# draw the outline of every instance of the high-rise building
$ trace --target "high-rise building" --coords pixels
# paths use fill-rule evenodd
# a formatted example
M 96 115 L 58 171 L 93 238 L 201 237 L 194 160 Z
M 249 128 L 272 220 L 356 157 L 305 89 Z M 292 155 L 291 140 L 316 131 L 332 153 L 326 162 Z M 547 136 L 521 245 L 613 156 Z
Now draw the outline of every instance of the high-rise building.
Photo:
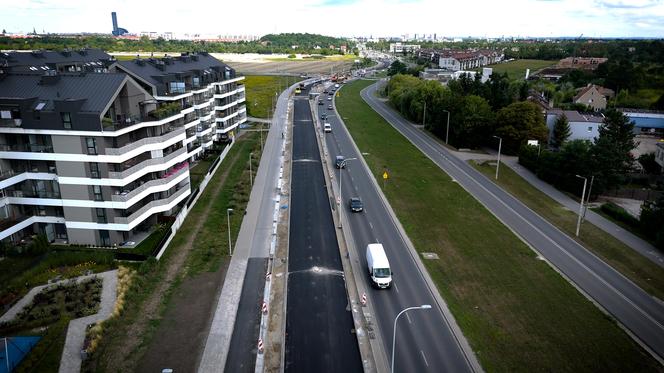
M 113 28 L 112 35 L 117 36 L 121 36 L 128 33 L 126 29 L 118 27 L 117 17 L 116 12 L 111 12 L 112 18 L 112 22 Z
M 232 147 L 235 130 L 246 118 L 243 77 L 236 77 L 234 70 L 207 54 L 186 54 L 180 57 L 117 62 L 104 52 L 97 50 L 0 54 L 0 113 L 0 240 L 18 242 L 34 234 L 43 233 L 52 242 L 111 246 L 141 239 L 164 216 L 175 214 L 190 194 L 189 166 L 214 145 Z

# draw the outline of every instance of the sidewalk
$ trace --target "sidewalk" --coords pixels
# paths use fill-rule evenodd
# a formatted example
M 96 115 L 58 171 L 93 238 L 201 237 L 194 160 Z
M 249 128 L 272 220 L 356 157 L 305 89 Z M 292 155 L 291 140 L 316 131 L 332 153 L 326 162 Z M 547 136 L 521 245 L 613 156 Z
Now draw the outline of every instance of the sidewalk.
M 288 99 L 290 92 L 298 84 L 294 84 L 288 90 L 281 93 L 277 101 L 277 105 L 265 143 L 261 161 L 255 177 L 254 182 L 246 212 L 242 222 L 229 267 L 214 314 L 213 319 L 202 356 L 198 366 L 198 373 L 221 371 L 225 366 L 232 337 L 248 264 L 250 258 L 268 258 L 272 231 L 274 205 L 278 187 L 279 167 L 283 160 L 281 154 L 282 144 L 285 140 L 283 135 L 287 121 Z
M 633 249 L 660 266 L 664 268 L 664 255 L 655 248 L 654 246 L 589 209 L 587 210 L 585 219 Z M 543 181 L 530 171 L 518 163 L 518 157 L 501 155 L 501 163 L 505 164 L 534 187 L 547 195 L 577 215 L 580 203 L 561 192 L 551 185 Z M 496 159 L 496 153 L 490 154 L 477 154 L 457 152 L 452 151 L 457 157 L 464 160 L 475 159 Z M 485 149 L 490 152 L 493 149 Z

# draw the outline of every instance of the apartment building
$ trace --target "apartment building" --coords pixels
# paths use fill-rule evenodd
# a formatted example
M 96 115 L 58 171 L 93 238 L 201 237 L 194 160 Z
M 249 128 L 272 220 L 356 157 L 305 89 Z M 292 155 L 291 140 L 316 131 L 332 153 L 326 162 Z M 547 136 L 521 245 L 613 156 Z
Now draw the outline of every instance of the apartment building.
M 44 233 L 49 240 L 63 243 L 113 246 L 144 237 L 163 215 L 173 215 L 190 195 L 189 165 L 223 136 L 232 143 L 234 129 L 247 118 L 244 108 L 244 89 L 234 71 L 206 54 L 185 55 L 176 59 L 158 59 L 118 62 L 105 53 L 97 50 L 18 53 L 0 53 L 0 240 L 19 242 L 36 233 Z

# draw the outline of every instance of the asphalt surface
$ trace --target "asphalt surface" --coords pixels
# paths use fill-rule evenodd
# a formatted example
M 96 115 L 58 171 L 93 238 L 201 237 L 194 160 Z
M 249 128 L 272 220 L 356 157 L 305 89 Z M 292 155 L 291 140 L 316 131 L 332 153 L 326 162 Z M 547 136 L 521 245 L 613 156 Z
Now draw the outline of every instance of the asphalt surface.
M 322 167 L 308 100 L 304 98 L 296 98 L 294 104 L 293 141 L 290 220 L 287 294 L 285 372 L 362 372 L 362 365 L 356 336 L 352 333 L 353 323 L 345 287 L 342 266 Z M 307 90 L 302 93 L 306 98 Z
M 426 304 L 433 305 L 431 310 L 414 310 L 406 312 L 398 320 L 394 372 L 458 372 L 471 371 L 469 363 L 452 331 L 444 313 L 435 301 L 433 295 L 392 218 L 366 168 L 357 160 L 350 160 L 344 170 L 335 169 L 335 183 L 339 180 L 340 172 L 344 173 L 342 180 L 342 208 L 347 210 L 347 216 L 351 231 L 355 247 L 363 269 L 367 268 L 365 249 L 368 243 L 383 243 L 393 274 L 393 286 L 390 290 L 372 288 L 368 270 L 355 275 L 357 281 L 363 281 L 367 289 L 368 301 L 372 303 L 376 313 L 374 317 L 382 335 L 387 358 L 391 358 L 394 319 L 400 311 L 408 307 Z M 325 105 L 317 105 L 321 114 L 326 112 L 333 131 L 324 135 L 329 153 L 329 161 L 334 162 L 336 155 L 342 155 L 346 158 L 359 158 L 348 132 L 343 129 L 335 111 L 327 110 L 328 102 L 325 98 Z M 350 197 L 360 197 L 364 204 L 364 213 L 351 213 L 349 207 Z
M 242 290 L 242 296 L 238 308 L 235 325 L 232 336 L 225 368 L 224 372 L 254 372 L 257 351 L 256 342 L 259 336 L 260 322 L 261 315 L 260 311 L 262 303 L 265 280 L 265 276 L 268 258 L 249 258 Z
M 613 316 L 644 344 L 661 359 L 664 355 L 664 303 L 648 294 L 614 269 L 542 218 L 466 163 L 453 156 L 448 150 L 408 122 L 374 95 L 378 84 L 374 84 L 361 91 L 362 98 L 383 117 L 443 170 L 453 178 L 506 225 L 539 253 L 586 294 Z

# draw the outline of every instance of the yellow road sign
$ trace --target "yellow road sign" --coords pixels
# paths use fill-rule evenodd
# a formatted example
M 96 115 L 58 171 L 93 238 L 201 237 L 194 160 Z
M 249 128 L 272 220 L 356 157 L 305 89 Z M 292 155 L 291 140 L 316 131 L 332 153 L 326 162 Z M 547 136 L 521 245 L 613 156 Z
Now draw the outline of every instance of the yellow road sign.
M 386 170 L 383 174 L 383 179 L 387 180 L 389 176 Z

